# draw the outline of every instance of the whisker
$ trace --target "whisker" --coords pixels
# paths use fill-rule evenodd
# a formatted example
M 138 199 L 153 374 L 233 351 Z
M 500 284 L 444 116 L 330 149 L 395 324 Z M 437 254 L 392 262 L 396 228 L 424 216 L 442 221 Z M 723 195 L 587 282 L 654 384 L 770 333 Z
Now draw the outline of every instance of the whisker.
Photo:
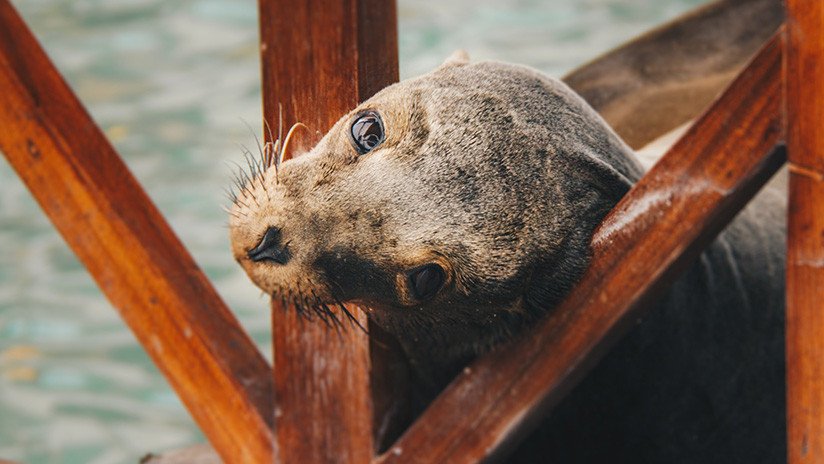
M 242 119 L 243 123 L 248 127 L 256 142 L 259 152 L 261 161 L 263 160 L 264 154 L 262 146 L 260 142 L 260 140 L 256 133 L 252 128 L 246 121 Z
M 223 188 L 224 193 L 229 201 L 234 204 L 238 203 L 237 202 L 237 196 L 231 187 L 227 188 Z
M 283 139 L 283 113 L 282 104 L 278 102 L 278 132 L 277 145 L 275 151 L 275 157 L 274 164 L 275 162 L 276 183 L 280 184 L 279 183 L 279 175 L 280 157 L 280 153 L 279 149 L 281 148 Z
M 296 299 L 297 303 L 300 307 L 302 312 L 307 315 L 307 320 L 312 321 L 314 320 L 312 316 L 312 312 L 317 312 L 315 311 L 311 312 L 307 311 L 306 298 L 299 284 L 298 285 L 297 292 L 298 294 Z M 312 310 L 311 305 L 308 309 Z
M 248 148 L 244 144 L 239 144 L 242 148 L 242 153 L 246 162 L 248 168 L 251 175 L 252 181 L 258 177 L 257 167 L 254 163 L 254 156 Z
M 274 163 L 276 179 L 276 184 L 279 184 L 279 161 L 281 147 L 282 143 L 281 144 L 281 139 L 277 139 L 271 147 L 271 151 L 272 161 L 270 161 Z
M 304 128 L 308 130 L 308 127 L 302 123 L 297 122 L 290 128 L 285 139 L 281 148 L 278 164 L 282 163 L 289 143 L 295 131 L 299 128 Z
M 279 140 L 275 142 L 266 142 L 264 146 L 265 158 L 266 158 L 265 162 L 268 170 L 273 164 L 275 159 L 279 144 Z M 274 164 L 276 179 L 276 184 L 279 184 L 278 166 Z
M 282 104 L 278 103 L 278 136 L 277 140 L 279 141 L 283 140 L 283 113 Z
M 240 144 L 243 149 L 243 154 L 251 173 L 252 179 L 251 181 L 253 186 L 256 179 L 260 185 L 266 193 L 268 199 L 268 191 L 266 188 L 263 177 L 263 173 L 265 172 L 265 168 L 261 165 L 259 165 L 251 151 L 244 145 Z
M 332 325 L 331 324 L 326 314 L 323 313 L 320 308 L 315 305 L 311 305 L 307 304 L 312 310 L 323 322 L 326 327 L 330 327 Z
M 274 143 L 275 141 L 271 128 L 271 127 L 267 119 L 264 118 L 264 127 L 266 130 L 266 134 L 268 135 L 268 139 L 264 145 L 264 150 L 265 152 L 266 145 Z M 270 159 L 267 159 L 267 167 L 271 166 L 271 164 L 272 158 L 268 158 Z
M 345 306 L 336 296 L 335 300 L 338 306 L 346 315 L 350 322 L 350 324 L 353 323 L 359 327 L 367 336 L 369 332 Z
M 237 219 L 241 219 L 241 216 L 229 209 L 224 206 L 222 206 L 220 207 L 224 210 L 223 211 Z M 243 214 L 244 217 L 247 217 L 245 216 L 247 215 Z
M 315 305 L 311 303 L 307 295 L 302 295 L 304 305 L 307 307 L 322 320 L 326 327 L 330 327 L 330 322 L 326 314 L 325 314 Z
M 238 169 L 238 176 L 240 177 L 240 181 L 239 190 L 244 193 L 244 198 L 250 196 L 258 207 L 262 206 L 258 202 L 253 190 L 251 190 L 247 187 L 254 184 L 252 178 L 250 178 L 248 173 L 236 162 L 231 162 L 236 165 Z
M 299 300 L 296 296 L 292 296 L 292 305 L 294 306 L 297 313 L 300 318 L 305 319 L 311 321 L 312 319 L 310 314 L 306 313 L 302 305 Z
M 237 162 L 233 161 L 227 161 L 232 164 L 237 168 L 237 172 L 233 172 L 234 177 L 235 175 L 236 183 L 241 190 L 245 190 L 248 179 L 248 176 L 242 167 Z
M 313 289 L 310 290 L 315 299 L 315 306 L 324 313 L 332 320 L 333 324 L 336 328 L 341 328 L 342 325 L 340 320 L 334 312 L 330 311 L 329 307 L 325 304 L 321 300 Z
M 326 303 L 320 302 L 319 303 L 319 304 L 323 310 L 325 312 L 331 316 L 335 323 L 335 325 L 338 330 L 343 328 L 343 324 L 342 322 Z
M 247 209 L 251 209 L 250 205 L 245 202 L 239 198 L 238 199 L 238 204 L 242 206 Z

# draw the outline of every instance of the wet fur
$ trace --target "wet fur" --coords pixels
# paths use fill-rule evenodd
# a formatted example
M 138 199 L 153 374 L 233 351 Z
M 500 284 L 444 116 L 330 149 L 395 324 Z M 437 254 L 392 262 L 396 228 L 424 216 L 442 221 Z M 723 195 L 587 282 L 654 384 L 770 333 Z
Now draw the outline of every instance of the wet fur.
M 343 117 L 311 152 L 281 165 L 277 179 L 269 169 L 245 183 L 232 210 L 231 229 L 233 253 L 255 282 L 266 291 L 307 303 L 359 302 L 373 308 L 369 317 L 397 338 L 414 367 L 422 399 L 430 399 L 468 360 L 515 334 L 556 305 L 573 286 L 589 262 L 589 242 L 593 229 L 643 173 L 632 152 L 585 102 L 563 84 L 526 67 L 492 62 L 468 63 L 456 58 L 426 76 L 391 86 Z M 777 462 L 783 459 L 783 205 L 780 197 L 764 195 L 729 227 L 652 312 L 552 414 L 512 460 L 527 462 Z M 405 269 L 434 260 L 448 270 L 447 286 L 430 302 L 411 302 L 399 277 Z M 386 120 L 387 139 L 376 151 L 358 157 L 346 135 L 353 116 L 365 109 L 379 110 Z M 269 226 L 281 227 L 294 257 L 286 266 L 253 263 L 245 256 Z

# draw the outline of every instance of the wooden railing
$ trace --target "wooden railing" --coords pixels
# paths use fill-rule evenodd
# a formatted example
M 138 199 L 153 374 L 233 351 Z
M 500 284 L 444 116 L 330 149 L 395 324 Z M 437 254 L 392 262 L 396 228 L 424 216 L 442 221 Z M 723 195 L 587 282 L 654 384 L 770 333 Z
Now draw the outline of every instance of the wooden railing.
M 561 306 L 525 336 L 482 357 L 460 375 L 386 453 L 376 457 L 376 427 L 394 402 L 403 401 L 403 391 L 374 373 L 385 373 L 392 350 L 378 349 L 361 330 L 330 331 L 322 324 L 301 324 L 292 312 L 273 303 L 274 374 L 58 73 L 7 0 L 0 0 L 0 149 L 164 373 L 225 463 L 311 462 L 316 463 L 476 462 L 496 460 L 506 455 L 609 348 L 643 310 L 783 164 L 785 132 L 790 162 L 787 343 L 789 458 L 792 463 L 824 461 L 824 221 L 824 1 L 789 0 L 787 28 L 772 38 L 690 130 L 611 212 L 593 238 L 593 264 Z M 343 113 L 398 77 L 395 1 L 381 0 L 305 1 L 260 0 L 265 118 L 273 122 L 282 107 L 286 126 L 299 119 L 313 129 L 296 142 L 306 148 Z M 364 326 L 367 318 L 356 308 L 349 308 Z
M 0 0 L 0 148 L 61 234 L 75 252 L 176 391 L 209 440 L 227 462 L 270 462 L 272 454 L 272 381 L 267 363 L 158 211 L 44 53 L 8 0 Z

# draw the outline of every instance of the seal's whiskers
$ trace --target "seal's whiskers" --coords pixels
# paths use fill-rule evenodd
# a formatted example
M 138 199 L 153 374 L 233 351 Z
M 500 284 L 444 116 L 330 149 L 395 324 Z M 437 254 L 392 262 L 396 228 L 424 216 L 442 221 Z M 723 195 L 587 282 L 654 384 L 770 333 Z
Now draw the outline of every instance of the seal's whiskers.
M 268 198 L 270 198 L 270 193 L 264 182 L 264 174 L 274 165 L 276 182 L 279 183 L 279 168 L 285 157 L 290 142 L 296 130 L 300 128 L 309 129 L 302 123 L 298 122 L 292 125 L 284 137 L 282 107 L 279 112 L 278 132 L 276 139 L 268 121 L 264 119 L 264 125 L 268 139 L 262 143 L 260 138 L 246 121 L 241 119 L 252 134 L 258 147 L 258 155 L 254 155 L 252 151 L 244 144 L 238 143 L 246 164 L 245 168 L 237 163 L 231 162 L 237 167 L 237 171 L 232 172 L 234 185 L 239 190 L 236 194 L 233 189 L 228 193 L 230 201 L 234 204 L 248 206 L 239 199 L 250 195 L 256 206 L 260 206 L 253 189 L 248 188 L 258 182 Z

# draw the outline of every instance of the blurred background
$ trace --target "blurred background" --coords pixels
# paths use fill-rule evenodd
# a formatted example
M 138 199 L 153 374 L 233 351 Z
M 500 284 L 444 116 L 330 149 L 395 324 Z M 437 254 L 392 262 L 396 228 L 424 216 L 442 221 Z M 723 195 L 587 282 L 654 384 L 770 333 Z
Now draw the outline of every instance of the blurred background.
M 244 120 L 258 131 L 261 117 L 256 2 L 252 0 L 16 0 L 12 1 L 192 254 L 266 355 L 270 357 L 268 299 L 250 283 L 230 256 L 225 215 L 220 206 L 228 203 L 222 190 L 230 184 L 229 162 L 242 160 L 239 144 L 254 145 L 254 139 Z M 147 454 L 204 440 L 179 401 L 5 161 L 0 156 L 0 457 L 34 463 L 133 463 Z M 468 50 L 473 60 L 497 59 L 530 65 L 557 77 L 612 47 L 703 2 L 695 0 L 398 0 L 401 78 L 428 72 L 458 47 Z

